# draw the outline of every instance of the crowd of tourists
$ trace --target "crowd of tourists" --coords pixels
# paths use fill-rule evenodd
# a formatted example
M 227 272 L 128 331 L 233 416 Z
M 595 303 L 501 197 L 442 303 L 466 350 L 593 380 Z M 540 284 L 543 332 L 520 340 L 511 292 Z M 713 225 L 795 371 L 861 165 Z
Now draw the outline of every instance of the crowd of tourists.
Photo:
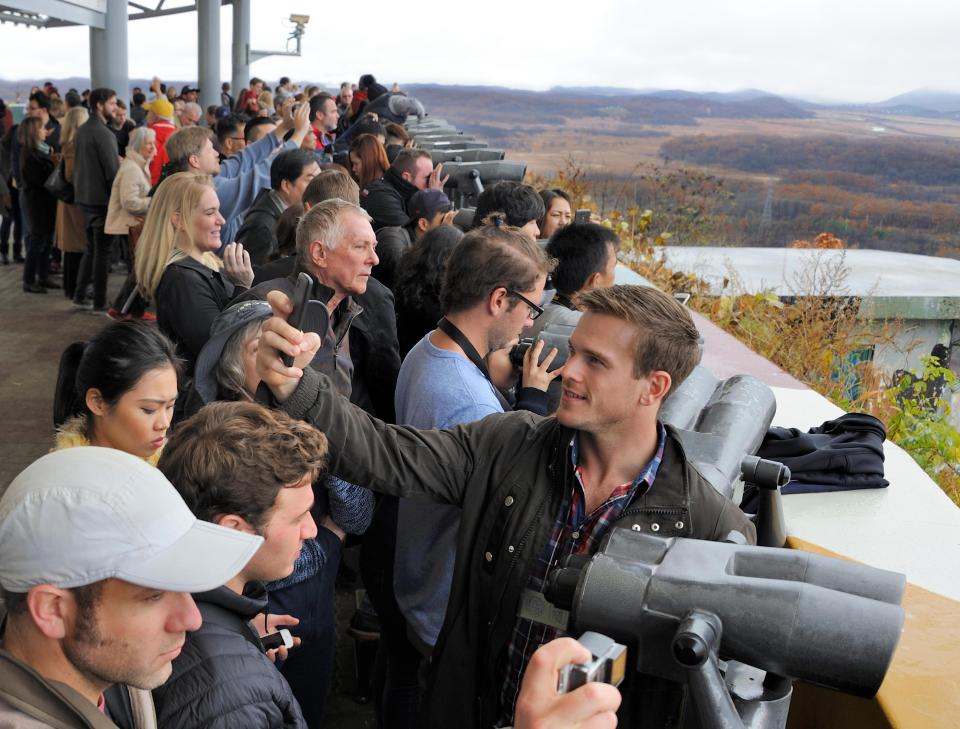
M 149 89 L 132 88 L 128 105 L 110 88 L 60 95 L 50 83 L 32 91 L 23 120 L 4 119 L 0 256 L 23 266 L 23 291 L 34 295 L 61 289 L 74 308 L 112 318 L 92 339 L 65 347 L 55 384 L 53 451 L 23 470 L 0 497 L 0 585 L 5 614 L 0 645 L 0 727 L 321 727 L 334 671 L 336 581 L 360 580 L 363 596 L 349 626 L 354 634 L 378 640 L 372 696 L 378 727 L 611 727 L 615 725 L 674 726 L 682 703 L 679 685 L 630 674 L 620 690 L 600 682 L 559 694 L 558 674 L 565 665 L 590 661 L 590 652 L 542 616 L 547 575 L 572 555 L 592 555 L 613 527 L 717 541 L 734 531 L 755 542 L 754 525 L 689 463 L 674 431 L 657 419 L 660 405 L 699 362 L 699 334 L 687 309 L 658 289 L 614 284 L 620 239 L 609 227 L 571 221 L 571 200 L 565 191 L 499 181 L 480 194 L 472 224 L 457 228 L 441 165 L 414 144 L 403 123 L 426 112 L 417 100 L 366 75 L 331 92 L 281 79 L 272 91 L 256 77 L 235 96 L 224 83 L 219 106 L 200 108 L 196 87 L 174 88 L 155 78 Z M 125 265 L 127 276 L 115 299 L 108 301 L 109 272 Z M 359 545 L 358 576 L 340 557 L 352 545 Z

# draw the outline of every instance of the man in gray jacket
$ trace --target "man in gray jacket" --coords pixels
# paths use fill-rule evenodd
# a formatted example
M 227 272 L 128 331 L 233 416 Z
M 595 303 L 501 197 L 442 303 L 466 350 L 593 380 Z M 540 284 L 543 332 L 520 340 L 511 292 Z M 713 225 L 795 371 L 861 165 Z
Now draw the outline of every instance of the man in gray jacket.
M 119 157 L 116 137 L 110 128 L 117 105 L 116 92 L 105 87 L 92 90 L 89 97 L 90 117 L 76 132 L 73 186 L 75 191 L 75 202 L 83 214 L 86 228 L 87 248 L 81 260 L 73 302 L 76 308 L 105 312 L 109 261 L 113 237 L 105 234 L 106 215 L 113 182 L 119 168 Z M 92 302 L 87 297 L 88 289 L 92 282 L 93 288 Z
M 189 127 L 176 132 L 165 142 L 169 160 L 166 167 L 167 174 L 184 171 L 198 172 L 212 176 L 220 204 L 220 212 L 226 221 L 220 233 L 224 245 L 232 243 L 242 222 L 244 213 L 253 203 L 260 190 L 271 186 L 270 169 L 274 154 L 278 149 L 289 150 L 298 149 L 309 129 L 308 106 L 303 104 L 296 114 L 291 115 L 292 104 L 286 103 L 283 108 L 283 117 L 272 134 L 267 134 L 256 142 L 248 145 L 235 155 L 221 162 L 213 143 L 214 133 L 207 127 Z M 290 138 L 284 142 L 287 132 L 292 132 Z

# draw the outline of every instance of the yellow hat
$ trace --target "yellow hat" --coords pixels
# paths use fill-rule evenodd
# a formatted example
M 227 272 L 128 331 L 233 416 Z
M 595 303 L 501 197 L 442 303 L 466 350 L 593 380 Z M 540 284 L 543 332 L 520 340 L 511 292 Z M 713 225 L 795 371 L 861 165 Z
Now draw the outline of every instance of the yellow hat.
M 165 98 L 159 97 L 143 104 L 142 108 L 147 111 L 151 111 L 156 115 L 167 118 L 172 118 L 174 114 L 174 108 L 171 102 Z

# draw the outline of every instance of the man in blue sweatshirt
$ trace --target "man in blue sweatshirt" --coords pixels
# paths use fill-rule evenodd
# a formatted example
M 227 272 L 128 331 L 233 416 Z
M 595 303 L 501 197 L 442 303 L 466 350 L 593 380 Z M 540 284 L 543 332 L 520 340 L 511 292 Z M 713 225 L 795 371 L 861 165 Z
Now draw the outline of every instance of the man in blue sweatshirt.
M 490 380 L 484 357 L 515 342 L 523 326 L 531 324 L 540 310 L 529 302 L 540 302 L 551 262 L 541 248 L 514 229 L 486 227 L 468 233 L 451 253 L 441 294 L 444 316 L 435 330 L 427 335 L 407 354 L 399 373 L 395 399 L 397 423 L 424 429 L 451 428 L 511 409 Z M 424 657 L 429 657 L 443 624 L 452 580 L 460 520 L 460 507 L 401 498 L 399 502 L 393 584 L 398 606 L 406 621 L 407 637 Z M 411 671 L 405 695 L 414 696 L 417 671 Z M 409 701 L 407 710 L 416 711 L 419 701 Z M 393 706 L 391 710 L 404 712 L 404 706 Z M 386 621 L 382 630 L 390 632 Z
M 165 174 L 188 171 L 211 175 L 220 203 L 220 212 L 226 221 L 221 231 L 221 239 L 225 245 L 232 242 L 243 220 L 244 213 L 252 204 L 261 189 L 271 187 L 270 169 L 275 151 L 299 149 L 304 137 L 309 131 L 309 107 L 303 104 L 293 115 L 292 100 L 282 108 L 282 118 L 274 131 L 221 162 L 213 143 L 214 133 L 207 127 L 190 127 L 177 131 L 166 141 L 166 149 L 169 159 Z M 294 131 L 289 139 L 283 142 L 290 129 Z

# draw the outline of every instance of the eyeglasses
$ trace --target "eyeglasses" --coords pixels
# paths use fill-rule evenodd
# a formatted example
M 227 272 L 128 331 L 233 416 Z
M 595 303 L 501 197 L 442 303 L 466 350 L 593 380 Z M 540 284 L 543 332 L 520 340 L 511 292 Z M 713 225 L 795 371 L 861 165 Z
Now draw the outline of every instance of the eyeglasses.
M 518 292 L 508 289 L 507 290 L 508 294 L 519 299 L 529 307 L 529 317 L 531 320 L 535 320 L 544 313 L 544 309 L 528 299 Z

